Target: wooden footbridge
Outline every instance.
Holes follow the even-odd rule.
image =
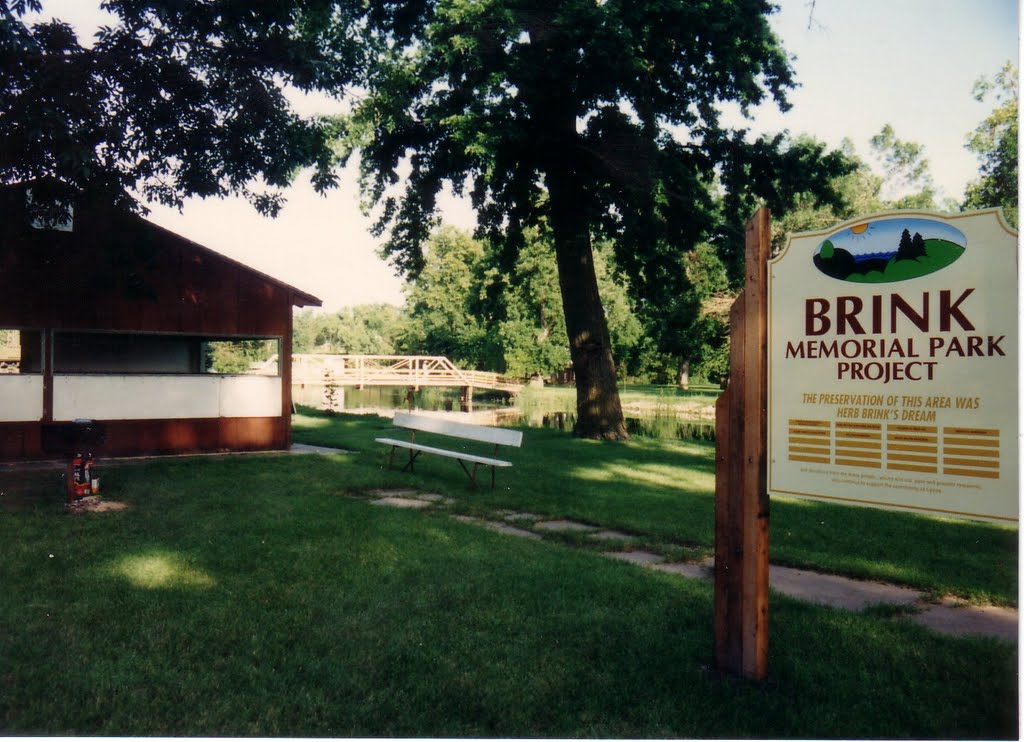
[[[292,384],[332,384],[362,388],[366,386],[403,386],[418,389],[424,387],[459,387],[465,390],[490,389],[517,394],[523,386],[516,381],[495,373],[459,369],[448,358],[440,356],[361,355],[340,354],[293,354]]]

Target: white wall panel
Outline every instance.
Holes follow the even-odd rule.
[[[59,375],[54,377],[54,419],[63,421],[81,418],[105,420],[172,419],[230,417],[279,417],[282,409],[282,385],[279,377],[195,375]],[[41,416],[42,393],[40,381],[39,403]]]
[[[246,376],[220,376],[220,399],[219,416],[224,417],[279,417],[282,411],[282,381],[280,377]]]
[[[198,418],[216,418],[219,413],[219,377],[159,375],[63,375],[54,377],[54,420],[64,420],[83,418],[103,420]]]
[[[30,375],[6,374],[0,376],[0,422],[13,422],[36,421],[41,420],[43,415],[43,375]]]

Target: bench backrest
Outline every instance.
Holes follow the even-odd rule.
[[[509,429],[461,423],[432,417],[420,416],[400,411],[395,413],[393,421],[395,426],[408,429],[445,435],[470,440],[508,446],[520,447],[522,440],[522,432]]]

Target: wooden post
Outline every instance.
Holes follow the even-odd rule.
[[[767,493],[767,265],[770,254],[770,213],[762,207],[746,226],[746,284],[730,311],[731,348],[729,385],[716,404],[715,581],[714,649],[716,666],[723,671],[759,681],[767,677],[768,561],[769,503]]]

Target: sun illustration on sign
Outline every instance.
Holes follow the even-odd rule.
[[[865,234],[868,230],[871,225],[869,221],[864,223],[860,224],[850,227],[850,231],[853,235],[860,236]]]

